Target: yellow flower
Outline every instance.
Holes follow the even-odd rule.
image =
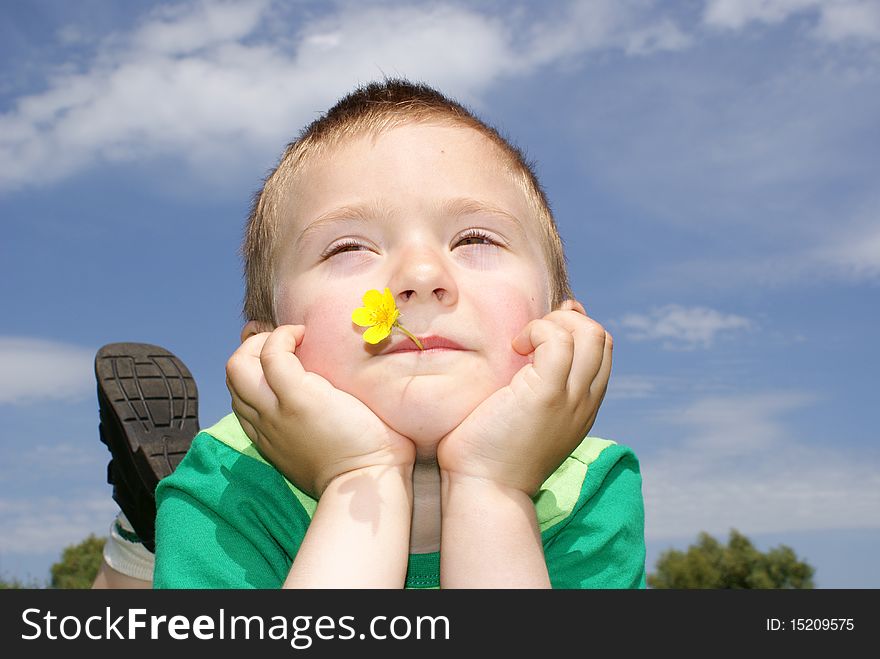
[[[352,314],[352,321],[359,326],[368,328],[363,335],[364,340],[370,344],[377,344],[389,336],[395,326],[405,333],[409,338],[413,340],[419,349],[423,349],[421,342],[398,322],[400,314],[390,289],[386,287],[382,293],[374,289],[368,290],[363,297],[364,306],[354,310]]]

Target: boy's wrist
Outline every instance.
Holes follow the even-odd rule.
[[[446,470],[441,467],[440,471],[441,479],[441,496],[446,498],[453,488],[457,491],[478,493],[482,496],[489,496],[520,500],[524,498],[531,500],[531,495],[522,488],[515,485],[497,480],[487,476],[466,473],[458,471]]]
[[[325,492],[332,487],[337,489],[349,485],[362,484],[366,482],[387,483],[400,481],[405,484],[407,490],[411,493],[413,468],[413,464],[393,464],[391,465],[374,465],[356,468],[339,474],[329,479],[322,492]]]
[[[352,469],[333,478],[319,499],[307,531],[285,581],[285,588],[401,588],[405,582],[413,505],[411,467],[404,465],[374,465]]]
[[[544,560],[541,536],[533,500],[522,490],[483,477],[452,472],[442,474],[441,489],[441,588],[544,588],[550,585],[546,564]]]

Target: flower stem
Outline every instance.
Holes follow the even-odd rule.
[[[395,325],[416,344],[419,350],[424,350],[423,346],[417,337],[416,337],[402,326],[399,323],[395,322]]]

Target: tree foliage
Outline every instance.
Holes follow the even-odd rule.
[[[51,587],[61,589],[87,589],[91,587],[101,565],[103,549],[106,539],[90,535],[79,544],[65,547],[60,561],[51,566]]]
[[[671,550],[664,552],[657,561],[655,572],[647,576],[648,587],[660,589],[804,589],[815,587],[813,581],[814,568],[805,562],[799,560],[791,548],[784,545],[771,549],[765,553],[758,551],[747,537],[732,529],[726,547],[705,532],[701,532],[695,545],[691,545],[686,552]]]
[[[45,583],[40,583],[32,578],[30,581],[22,581],[17,578],[0,577],[0,590],[13,589],[30,589],[45,588]]]

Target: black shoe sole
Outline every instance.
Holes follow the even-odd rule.
[[[171,352],[158,346],[141,343],[115,343],[103,346],[95,356],[95,368],[100,416],[100,438],[110,451],[112,458],[108,466],[108,483],[113,485],[113,496],[146,548],[154,552],[155,501],[154,492],[159,481],[173,472],[188,450],[192,440],[199,431],[198,412],[198,394],[195,381],[185,364]]]

